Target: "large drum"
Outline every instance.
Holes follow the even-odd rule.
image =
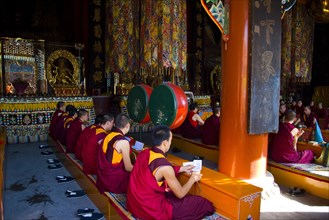
[[[187,98],[183,91],[180,87],[175,85],[171,83],[166,83],[156,87],[153,91],[150,98],[149,106],[149,110],[152,122],[155,124],[160,124],[169,126],[172,129],[179,127],[184,121],[187,115],[188,109],[188,105]]]
[[[150,117],[148,109],[149,101],[153,88],[147,85],[142,84],[134,87],[129,91],[127,103],[127,107],[128,113],[131,119],[136,122],[141,123],[145,123],[150,122]]]

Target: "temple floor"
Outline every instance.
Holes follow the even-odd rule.
[[[77,190],[81,189],[75,180],[59,184],[56,180],[56,176],[61,175],[70,176],[69,172],[63,167],[58,169],[49,170],[48,167],[47,159],[55,159],[56,155],[41,155],[41,152],[48,150],[52,152],[53,148],[39,149],[39,144],[48,144],[44,142],[37,143],[17,144],[12,144],[6,145],[4,167],[4,216],[6,220],[25,219],[31,220],[34,219],[79,219],[76,215],[77,210],[83,208],[93,208],[97,213],[98,210],[88,197],[84,196],[79,198],[68,198],[64,195],[66,190]],[[327,200],[313,196],[307,193],[300,197],[292,197],[284,193],[289,190],[283,186],[279,186],[280,193],[276,193],[261,201],[261,219],[329,219],[329,200]],[[149,145],[151,140],[149,134],[132,134],[136,139],[144,142]],[[170,152],[175,155],[183,158],[187,160],[193,160],[193,155],[183,152],[176,153]],[[210,161],[204,160],[203,165],[209,168],[216,169],[218,165]]]

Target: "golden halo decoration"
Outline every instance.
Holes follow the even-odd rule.
[[[52,87],[79,87],[79,65],[76,57],[70,52],[66,50],[60,49],[61,50],[57,50],[50,54],[47,60],[47,64],[46,68],[47,72],[47,79],[49,83]]]

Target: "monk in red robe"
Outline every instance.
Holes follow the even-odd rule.
[[[55,112],[53,113],[49,128],[49,135],[54,138],[54,131],[55,125],[60,117],[65,111],[65,102],[60,101],[60,102],[57,103],[57,108]]]
[[[310,150],[297,151],[297,146],[298,138],[305,132],[301,129],[294,127],[293,123],[296,119],[296,113],[290,109],[285,116],[284,123],[280,123],[279,128],[278,134],[274,135],[271,141],[269,152],[269,157],[276,162],[283,163],[310,163],[314,158],[314,153]]]
[[[302,100],[300,100],[297,102],[296,111],[295,110],[297,117],[301,117],[303,114],[304,110],[304,106]]]
[[[66,146],[66,143],[67,131],[70,126],[70,125],[72,122],[77,116],[77,109],[74,107],[69,110],[68,116],[65,120],[63,124],[63,126],[60,131],[58,139],[60,142],[62,144]]]
[[[192,103],[189,107],[190,112],[189,110],[187,117],[182,126],[181,131],[181,135],[184,137],[193,139],[200,138],[201,136],[201,130],[200,126],[204,124],[204,123],[203,119],[199,116],[198,111],[198,107],[196,103]]]
[[[59,140],[61,133],[62,130],[64,126],[65,121],[69,115],[69,111],[72,109],[74,109],[76,108],[72,105],[67,105],[65,109],[65,112],[59,116],[59,117],[54,125],[53,132],[53,136],[52,136],[55,140]]]
[[[105,114],[107,115],[103,115],[102,120],[90,133],[90,134],[86,140],[83,144],[82,151],[82,155],[83,169],[84,173],[89,174],[96,175],[97,173],[97,157],[101,142],[102,142],[107,135],[111,130],[113,126],[114,122],[114,118],[112,114]]]
[[[129,142],[124,136],[129,132],[130,126],[130,119],[127,115],[123,114],[118,114],[115,119],[115,127],[106,137],[101,145],[98,152],[97,165],[97,178],[96,183],[97,187],[101,193],[105,191],[116,193],[126,193],[130,175],[130,173],[133,167],[130,157],[131,149]]]
[[[311,110],[310,106],[306,106],[304,109],[304,113],[301,118],[301,124],[305,126],[306,127],[312,127],[312,128],[314,127],[317,120],[317,118],[315,114],[316,113],[311,112]]]
[[[100,124],[103,117],[103,115],[97,115],[95,118],[95,123],[86,127],[80,134],[77,141],[75,148],[75,158],[81,161],[82,161],[82,151],[84,143],[87,141],[89,136],[92,132],[95,127]]]
[[[192,172],[193,166],[188,166],[182,167],[176,166],[172,166],[165,156],[165,154],[170,148],[172,137],[172,133],[168,127],[160,125],[155,127],[152,134],[152,138],[155,146],[151,149],[146,149],[139,154],[133,169],[130,180],[127,193],[127,207],[134,217],[141,219],[184,219],[188,220],[193,219],[201,219],[206,216],[213,214],[214,210],[212,203],[203,197],[192,195],[187,195],[194,183],[200,180],[203,175],[198,172]],[[186,172],[192,174],[187,182],[182,186],[175,175],[181,172]]]
[[[201,139],[204,144],[213,145],[217,145],[219,144],[220,116],[220,108],[221,107],[217,106],[213,108],[213,114],[208,118],[206,120],[204,124],[202,133],[202,137]]]
[[[316,111],[318,118],[327,118],[327,109],[323,108],[323,106],[322,102],[319,102]]]
[[[85,128],[86,127],[85,124],[89,119],[89,112],[84,109],[79,109],[78,113],[78,117],[74,119],[67,130],[66,143],[66,152],[70,153],[74,153],[75,152],[75,148],[78,138],[80,134]]]

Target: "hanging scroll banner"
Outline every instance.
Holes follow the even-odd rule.
[[[230,1],[228,0],[224,0],[224,5],[221,0],[201,0],[201,3],[203,7],[207,13],[220,30],[222,34],[222,38],[226,43],[229,39],[229,5]]]
[[[295,4],[297,0],[281,0],[281,18],[282,20],[284,16],[286,11],[289,11]]]

